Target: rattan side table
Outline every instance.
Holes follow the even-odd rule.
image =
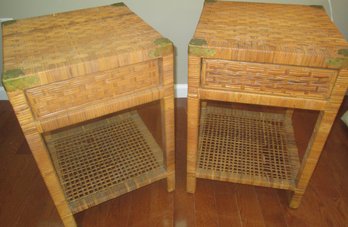
[[[174,147],[174,104],[173,81],[173,45],[169,40],[163,37],[132,12],[122,2],[113,5],[8,22],[3,25],[3,45],[4,69],[2,81],[38,167],[61,218],[65,226],[76,226],[73,214],[158,180],[167,178],[167,190],[172,192],[175,188]],[[161,116],[156,116],[162,123],[162,148],[156,142],[142,120],[135,107],[158,100],[161,106]]]
[[[321,7],[315,6],[206,1],[194,36],[189,45],[188,132],[187,171],[187,192],[195,192],[196,178],[202,178],[263,186],[289,190],[292,194],[290,200],[290,207],[297,208],[313,173],[348,85],[348,44]],[[306,151],[301,162],[299,157],[293,133],[292,122],[292,113],[295,108],[319,111],[318,118]],[[206,102],[217,101],[279,107],[289,109],[284,113],[263,113],[210,106]]]

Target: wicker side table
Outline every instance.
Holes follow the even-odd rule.
[[[196,186],[196,178],[202,178],[286,189],[292,192],[290,207],[297,208],[313,173],[348,85],[348,44],[329,19],[322,7],[312,6],[206,1],[194,36],[189,45],[188,137],[187,166],[187,191],[193,193]],[[302,160],[299,159],[291,122],[292,109],[303,109],[320,111],[311,139]],[[285,114],[268,114],[233,110],[210,106],[201,100],[230,102],[288,108]]]
[[[174,148],[174,104],[173,81],[173,46],[171,42],[152,29],[122,3],[113,5],[14,21],[3,25],[4,70],[2,81],[38,167],[61,218],[65,226],[76,226],[73,214],[125,193],[161,179],[167,179],[167,190],[172,191],[175,187]],[[125,110],[158,100],[161,106],[162,149],[156,142],[136,111],[129,112]],[[112,117],[106,117],[121,111],[126,112]]]

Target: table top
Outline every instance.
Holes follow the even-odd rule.
[[[39,76],[45,74],[57,74],[68,71],[69,77],[83,75],[86,71],[90,72],[105,70],[109,68],[135,63],[159,57],[172,52],[172,43],[167,39],[163,37],[130,10],[121,2],[113,5],[74,11],[13,21],[3,25],[3,59],[4,65],[3,80],[6,88],[6,81],[34,75]],[[31,83],[27,80],[23,83]]]
[[[348,67],[348,44],[327,15],[322,7],[318,6],[276,4],[232,2],[206,1],[196,30],[193,38],[190,43],[190,54],[200,56],[211,58],[219,58],[231,60],[286,64],[291,65],[331,68],[339,68]]]

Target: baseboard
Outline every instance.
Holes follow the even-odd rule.
[[[1,85],[0,87],[0,100],[8,100],[8,98],[4,89]]]
[[[186,84],[175,84],[175,97],[178,98],[187,98],[188,89],[188,85]]]

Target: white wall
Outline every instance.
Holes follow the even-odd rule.
[[[156,29],[164,36],[173,41],[176,48],[176,73],[175,80],[177,84],[183,84],[187,83],[187,45],[193,34],[199,18],[203,5],[204,0],[148,0],[144,1],[136,0],[124,0],[128,7]],[[111,4],[119,1],[116,0],[29,0],[1,0],[0,5],[0,18],[23,18],[61,12],[77,9]],[[335,21],[348,39],[348,17],[343,10],[348,8],[348,0],[332,0]],[[297,4],[323,5],[329,13],[329,7],[328,0],[250,0],[254,2],[263,2],[278,3]],[[1,98],[1,87],[0,89],[0,100]]]
[[[348,39],[348,0],[331,0],[332,4],[333,19],[336,25],[344,35],[347,41]]]

